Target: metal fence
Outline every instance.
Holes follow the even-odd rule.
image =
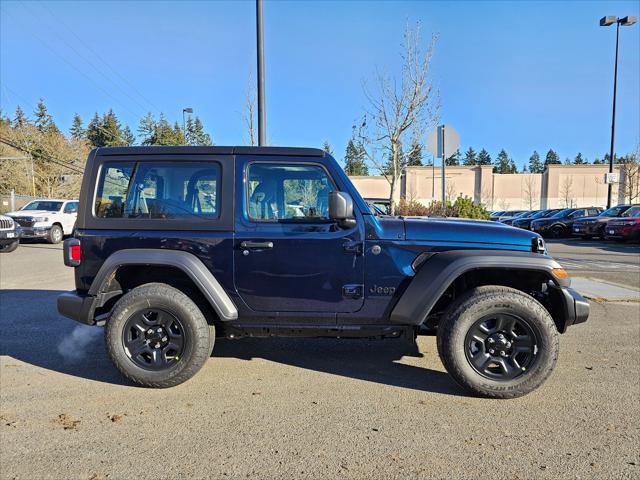
[[[4,194],[0,193],[0,213],[4,213],[16,210],[21,208],[36,197],[25,195],[15,194],[13,190],[9,193]]]

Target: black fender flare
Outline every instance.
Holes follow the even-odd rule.
[[[99,270],[93,281],[87,295],[99,297],[105,293],[103,290],[111,278],[120,267],[128,265],[147,265],[168,266],[177,268],[184,272],[194,283],[214,309],[222,321],[230,321],[238,319],[238,310],[224,289],[200,259],[193,254],[185,251],[160,249],[128,249],[118,251],[108,257]]]
[[[560,287],[567,287],[571,284],[569,279],[558,279],[551,274],[553,269],[562,268],[560,264],[550,257],[539,253],[487,250],[465,250],[461,249],[442,252],[434,254],[423,263],[398,301],[390,314],[390,320],[392,324],[415,325],[421,325],[426,319],[440,297],[459,276],[474,269],[491,268],[496,268],[508,270],[531,271],[543,272]]]

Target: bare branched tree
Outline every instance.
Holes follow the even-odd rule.
[[[409,145],[408,133],[413,133],[413,140],[420,139],[425,132],[436,124],[439,107],[438,99],[432,84],[430,66],[437,38],[434,34],[425,51],[421,45],[419,24],[412,28],[407,24],[402,45],[402,71],[399,80],[377,70],[374,77],[374,88],[370,89],[365,82],[363,89],[368,103],[368,107],[360,129],[360,136],[369,162],[382,173],[390,185],[390,201],[393,212],[401,175],[412,152],[402,152],[402,144]],[[416,146],[420,142],[410,142]]]
[[[249,145],[253,146],[257,145],[255,126],[255,120],[256,116],[255,113],[257,100],[255,84],[253,81],[253,77],[251,74],[249,77],[245,99],[245,107],[243,115],[243,120],[247,129]]]
[[[565,177],[561,186],[561,197],[564,203],[564,208],[571,208],[573,204],[572,192],[573,184],[573,178],[569,176],[565,176]]]
[[[621,188],[623,188],[623,201],[628,200],[629,203],[634,203],[640,196],[640,144],[637,145],[634,153],[627,155],[620,168],[621,172]]]
[[[529,206],[529,210],[533,210],[534,206],[539,195],[539,193],[535,179],[534,174],[527,174],[524,180],[524,185],[523,192],[525,196],[525,200]]]

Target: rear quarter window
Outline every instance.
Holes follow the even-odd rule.
[[[163,162],[108,162],[103,165],[99,174],[94,205],[94,216],[98,218],[129,219],[216,219],[219,215],[221,166],[216,162]]]

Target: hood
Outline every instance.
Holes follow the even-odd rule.
[[[47,215],[51,215],[57,213],[56,211],[38,210],[21,210],[17,211],[9,212],[5,215],[13,217],[31,217]]]
[[[494,222],[482,220],[471,220],[436,218],[429,219],[405,219],[406,240],[421,240],[426,241],[483,244],[490,246],[500,245],[507,246],[515,246],[531,248],[533,239],[539,237],[536,233]]]

